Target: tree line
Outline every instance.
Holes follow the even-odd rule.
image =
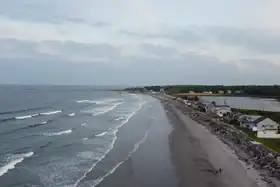
[[[232,95],[244,95],[264,97],[275,97],[280,98],[280,86],[278,85],[234,85],[230,86],[222,85],[172,85],[168,86],[148,86],[144,88],[148,90],[160,91],[161,88],[164,88],[165,92],[174,93],[186,93],[192,91],[199,93],[202,92],[208,92],[217,93],[220,91],[224,91],[226,94],[229,89],[231,91]]]

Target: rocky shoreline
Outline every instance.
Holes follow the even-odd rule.
[[[269,149],[263,145],[255,141],[249,137],[245,133],[231,125],[226,123],[217,121],[208,116],[204,113],[195,110],[183,104],[173,100],[160,98],[164,105],[165,104],[171,103],[176,106],[176,108],[193,120],[197,122],[205,127],[213,134],[217,137],[231,149],[234,153],[242,162],[246,163],[245,166],[247,170],[257,170],[260,176],[255,179],[265,181],[268,185],[266,186],[280,186],[280,167],[279,154]]]

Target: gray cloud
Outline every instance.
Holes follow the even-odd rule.
[[[204,37],[195,32],[192,28],[186,28],[188,29],[183,29],[161,30],[160,33],[143,33],[135,32],[124,30],[120,30],[119,33],[130,37],[146,38],[153,39],[169,39],[178,42],[190,43],[190,44],[202,42],[204,39]]]
[[[159,45],[155,45],[147,43],[144,43],[140,45],[141,52],[142,50],[144,53],[154,55],[158,57],[170,57],[175,55],[179,55],[179,51],[176,49],[172,47],[165,46]]]
[[[27,84],[94,84],[101,85],[105,84],[116,85],[172,84],[279,84],[280,76],[278,72],[279,66],[274,65],[266,61],[261,61],[257,59],[240,59],[240,62],[246,64],[247,68],[241,69],[233,62],[226,63],[213,56],[200,55],[189,53],[182,55],[175,48],[158,45],[154,45],[147,43],[140,45],[143,54],[152,54],[164,58],[152,58],[147,55],[141,56],[123,56],[121,48],[105,44],[90,44],[70,42],[45,41],[43,42],[30,42],[15,40],[2,40],[0,43],[0,83]],[[109,63],[100,63],[102,58],[110,59]],[[72,58],[77,58],[73,64]]]
[[[85,19],[80,17],[73,14],[73,6],[70,5],[76,1],[70,0],[68,1],[64,0],[58,1],[60,2],[41,0],[42,1],[30,0],[22,1],[12,0],[1,2],[0,11],[0,15],[7,17],[14,20],[18,20],[25,21],[42,23],[61,24],[65,22],[69,22],[79,24],[83,24],[88,25],[94,27],[107,27],[111,25],[110,23],[103,21],[94,21]]]
[[[232,46],[238,46],[243,47],[248,50],[250,50],[254,52],[266,54],[276,54],[280,53],[280,36],[275,35],[269,32],[269,31],[257,29],[241,29],[222,27],[206,27],[205,30],[206,34],[210,35],[210,36],[215,38],[216,41],[222,44]]]
[[[147,38],[152,39],[167,39],[172,40],[178,42],[182,42],[186,44],[198,44],[206,42],[215,42],[227,46],[235,46],[240,47],[252,53],[271,54],[280,54],[280,35],[275,35],[266,30],[256,29],[240,29],[229,27],[208,26],[200,27],[190,26],[182,29],[180,28],[166,29],[161,31],[157,33],[141,33],[129,31],[121,30],[120,29],[119,33],[130,37]]]

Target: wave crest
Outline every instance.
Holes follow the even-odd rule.
[[[24,159],[24,158],[32,156],[35,153],[31,152],[29,152],[27,153],[19,154],[15,154],[10,156],[10,161],[5,165],[0,168],[0,176],[1,176],[8,172],[8,170],[14,169],[17,164],[22,162]]]
[[[43,133],[44,136],[59,136],[60,135],[72,133],[72,129],[67,129],[69,130],[59,131],[57,132]]]

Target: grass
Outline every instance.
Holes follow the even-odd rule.
[[[230,124],[234,125],[237,128],[241,130],[248,135],[248,136],[256,141],[261,143],[267,147],[279,153],[280,153],[280,139],[268,139],[258,138],[254,132],[246,128],[243,128],[239,126],[241,125],[234,123],[236,124],[232,123]]]
[[[259,110],[243,109],[232,108],[232,111],[235,112],[239,112],[245,114],[252,115],[256,115],[265,116],[269,118],[270,118],[276,122],[280,124],[280,112],[275,112],[267,111]]]

